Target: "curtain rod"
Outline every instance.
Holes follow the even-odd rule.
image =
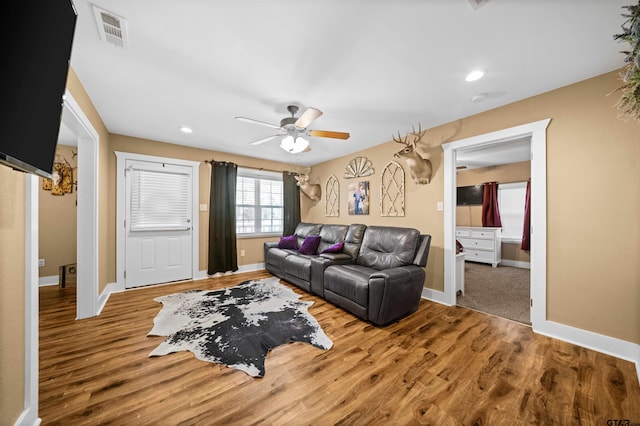
[[[294,172],[290,170],[277,170],[261,168],[237,165],[237,167],[241,167],[246,169],[250,169],[254,170],[271,172],[280,173],[286,172],[290,174],[298,174],[298,172]],[[228,163],[232,163],[233,162],[221,161],[217,161],[214,159],[210,159],[212,160],[206,160],[204,161],[205,163],[212,164],[216,162]]]

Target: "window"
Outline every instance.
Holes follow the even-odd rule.
[[[190,205],[189,189],[191,184],[190,170],[182,166],[168,165],[157,170],[153,169],[155,165],[146,166],[137,164],[129,170],[131,174],[130,199],[130,231],[171,230],[180,230],[189,229],[191,212]]]
[[[283,230],[283,185],[281,173],[241,168],[238,168],[236,191],[236,230],[237,236],[242,237],[269,235],[281,235]]]
[[[502,241],[509,242],[521,243],[524,223],[524,216],[526,189],[526,182],[516,182],[518,183],[498,184],[498,200],[502,225]]]

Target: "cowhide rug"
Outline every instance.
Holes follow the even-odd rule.
[[[330,349],[333,343],[326,335],[314,317],[309,314],[308,308],[314,302],[297,300],[301,297],[286,286],[279,283],[279,278],[269,278],[261,280],[246,281],[236,286],[217,290],[193,290],[160,297],[153,300],[163,303],[163,307],[154,320],[154,326],[148,335],[169,337],[148,355],[158,356],[180,351],[191,351],[198,359],[222,364],[241,370],[254,377],[263,377],[265,373],[264,362],[269,350],[285,343],[296,342],[305,342],[321,349]]]

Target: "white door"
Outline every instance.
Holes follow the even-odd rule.
[[[192,209],[192,168],[187,166],[165,163],[131,160],[126,160],[125,169],[126,192],[125,227],[126,238],[125,255],[125,288],[131,288],[192,278]]]

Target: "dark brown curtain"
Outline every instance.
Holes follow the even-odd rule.
[[[208,274],[212,275],[218,272],[238,271],[237,258],[236,235],[236,193],[237,165],[233,163],[211,161],[212,170],[211,175],[210,205],[209,214],[209,245]]]
[[[497,184],[496,182],[488,182],[484,184],[483,200],[482,215],[482,226],[489,227],[502,227],[498,203]]]
[[[521,249],[528,251],[530,250],[530,225],[531,213],[530,209],[531,191],[531,183],[530,178],[526,185],[525,203],[524,222],[522,240]]]
[[[283,235],[285,236],[293,234],[298,224],[301,220],[300,205],[300,192],[294,174],[287,172],[283,172]]]

